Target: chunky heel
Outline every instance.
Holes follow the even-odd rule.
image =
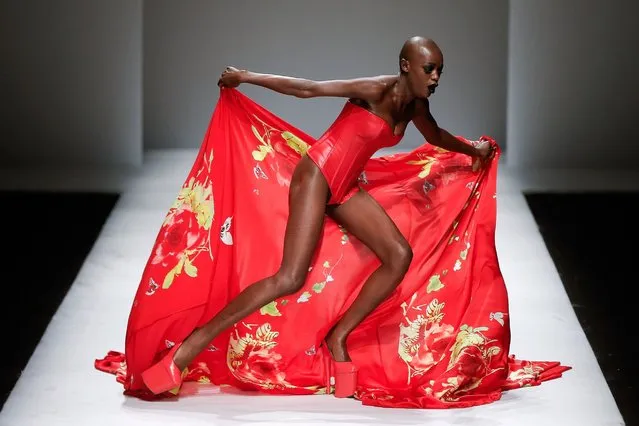
[[[353,362],[337,362],[333,361],[333,365],[335,382],[335,389],[334,396],[338,398],[345,398],[353,396],[357,387],[357,369]]]
[[[173,360],[175,353],[181,344],[174,346],[160,361],[149,368],[142,373],[142,379],[146,386],[156,395],[166,392],[177,394],[182,382],[182,373]]]

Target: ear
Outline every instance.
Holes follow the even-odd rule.
[[[400,70],[403,72],[408,72],[410,68],[410,65],[407,59],[403,58],[401,58],[400,61]]]

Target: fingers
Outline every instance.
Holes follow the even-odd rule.
[[[220,87],[225,87],[224,81],[223,81],[225,76],[228,74],[229,70],[230,67],[226,67],[226,68],[221,74],[217,84],[219,88]]]
[[[218,87],[223,88],[227,87],[227,86],[224,82],[224,78],[230,73],[234,71],[234,68],[230,66],[227,66],[221,74],[217,84]]]

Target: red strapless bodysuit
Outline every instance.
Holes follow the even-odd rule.
[[[331,194],[328,204],[342,204],[358,191],[357,181],[366,163],[379,149],[396,145],[401,139],[403,135],[395,135],[393,129],[383,118],[368,110],[352,102],[348,101],[335,121],[328,129],[307,152],[308,156],[320,169],[327,181]]]

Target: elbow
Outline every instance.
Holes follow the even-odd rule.
[[[439,130],[431,130],[433,131],[425,132],[423,133],[427,142],[433,145],[437,146],[441,146],[441,145],[443,141],[443,136]]]
[[[308,90],[301,90],[297,92],[296,92],[294,96],[298,98],[305,99],[314,97],[314,96],[311,91],[310,93]]]
[[[318,83],[314,81],[304,80],[294,95],[299,98],[305,99],[314,97],[318,96]]]
[[[446,137],[445,132],[442,128],[437,127],[433,133],[433,136],[434,144],[441,146],[442,143],[445,143],[445,139]]]

